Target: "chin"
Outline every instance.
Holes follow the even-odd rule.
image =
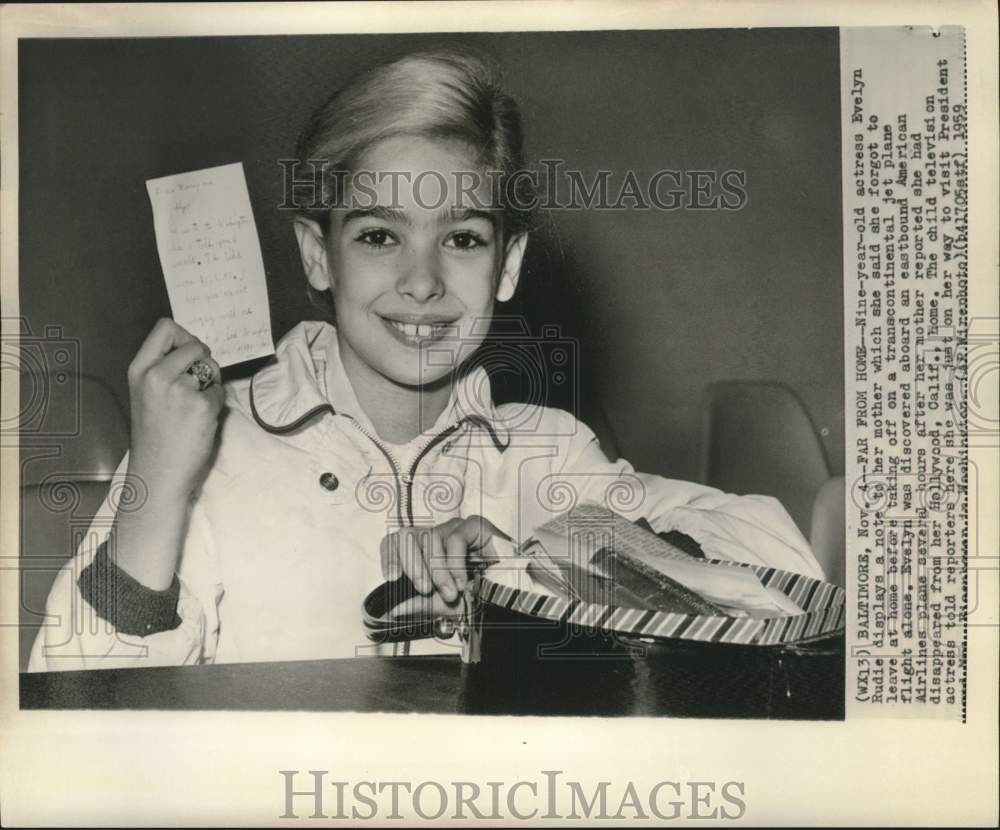
[[[403,386],[414,388],[437,386],[450,381],[454,373],[454,367],[441,367],[435,366],[433,372],[425,370],[421,371],[419,366],[415,364],[411,366],[390,366],[384,367],[382,374],[394,383]]]

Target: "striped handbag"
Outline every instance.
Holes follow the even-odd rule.
[[[627,590],[626,574],[620,569],[609,593],[553,593],[531,576],[531,545],[521,546],[516,557],[477,571],[465,590],[460,619],[394,618],[390,609],[417,593],[407,577],[382,585],[365,600],[364,619],[371,640],[379,642],[458,635],[466,668],[466,711],[485,713],[554,714],[607,714],[834,719],[843,718],[845,591],[830,583],[775,568],[705,559],[678,540],[667,539],[662,555],[690,563],[698,556],[703,566],[740,570],[729,574],[744,581],[748,573],[763,587],[788,599],[798,612],[771,616],[728,614],[670,580],[657,587],[681,592],[665,602],[654,602]],[[551,550],[578,531],[593,536],[594,528],[617,528],[617,541],[625,549],[660,544],[647,524],[636,525],[597,507],[585,505],[568,515],[548,526]]]

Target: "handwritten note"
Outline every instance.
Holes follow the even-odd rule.
[[[146,184],[152,208],[158,251],[174,320],[208,345],[216,361],[223,367],[274,353],[263,262],[242,164],[236,163],[149,180]]]

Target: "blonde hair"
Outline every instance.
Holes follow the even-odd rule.
[[[524,168],[521,116],[515,100],[504,91],[501,69],[491,58],[470,52],[439,48],[412,53],[367,71],[340,88],[314,112],[298,140],[296,156],[306,167],[313,162],[314,193],[323,197],[319,205],[301,206],[298,213],[318,221],[326,231],[330,208],[337,202],[337,175],[351,170],[359,157],[378,141],[402,135],[463,140],[473,151],[482,172],[512,183],[510,189],[502,186],[496,189],[504,219],[504,237],[529,229],[535,197],[531,176],[513,175]]]

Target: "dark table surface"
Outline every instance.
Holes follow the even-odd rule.
[[[736,671],[712,677],[704,678],[702,661],[685,666],[683,659],[658,660],[641,657],[539,661],[498,660],[474,666],[464,665],[457,656],[430,656],[236,664],[24,674],[20,675],[21,707],[30,709],[280,710],[494,714],[598,715],[662,715],[712,717],[761,717],[834,720],[843,717],[843,679],[824,677],[822,684],[804,683],[788,666],[773,664],[752,676]]]
[[[374,657],[336,660],[225,664],[196,666],[21,674],[21,708],[272,710],[435,712],[456,712],[462,685],[462,664],[457,656],[386,658]]]

